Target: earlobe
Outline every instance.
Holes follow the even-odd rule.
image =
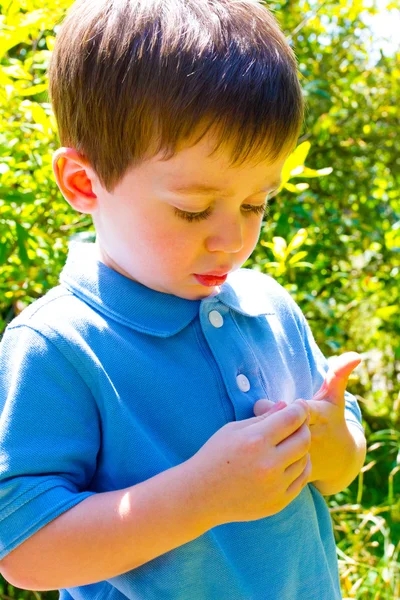
[[[70,148],[60,148],[54,153],[52,162],[53,169],[57,184],[62,194],[68,203],[76,210],[85,214],[91,214],[97,209],[97,196],[93,193],[90,169],[80,155],[74,150]]]

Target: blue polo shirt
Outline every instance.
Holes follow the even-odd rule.
[[[227,422],[252,418],[254,403],[261,398],[290,402],[298,398],[310,399],[322,383],[328,364],[316,345],[305,318],[287,291],[269,276],[247,268],[232,272],[219,293],[198,302],[155,291],[127,278],[97,260],[93,244],[76,242],[72,243],[58,285],[28,307],[8,325],[0,345],[0,560],[49,522],[93,494],[122,489],[137,484],[189,459]],[[212,529],[196,539],[124,574],[93,584],[60,590],[60,600],[189,600],[334,600],[341,599],[336,552],[331,519],[325,499],[311,483],[284,509],[275,515],[254,521],[223,524]],[[346,392],[346,418],[362,428],[360,410],[354,397]]]

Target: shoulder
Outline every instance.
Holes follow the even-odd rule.
[[[0,342],[3,357],[21,357],[17,360],[42,361],[44,359],[63,363],[66,368],[72,368],[80,373],[82,377],[90,382],[90,369],[94,359],[93,343],[93,331],[104,331],[106,326],[103,316],[95,311],[92,307],[63,287],[57,286],[50,290],[43,296],[24,309],[19,315],[12,320],[6,328]]]
[[[88,389],[95,389],[96,381],[93,365],[96,361],[92,341],[93,337],[92,332],[101,326],[96,321],[104,319],[93,308],[61,286],[57,286],[27,307],[8,324],[0,341],[0,366],[5,365],[12,371],[22,370],[31,372],[39,371],[38,379],[44,379],[47,373],[50,380],[74,381],[77,389],[84,382]],[[104,332],[104,322],[100,330]]]
[[[227,281],[230,289],[228,293],[230,301],[237,303],[245,312],[251,315],[259,315],[271,313],[281,315],[289,314],[295,316],[300,310],[290,293],[279,283],[274,278],[267,274],[254,269],[242,268],[230,274]]]
[[[35,330],[52,339],[64,334],[71,334],[72,330],[79,329],[89,322],[96,319],[97,313],[88,305],[62,286],[56,286],[48,291],[45,295],[33,302],[28,306],[8,324],[5,331],[10,331],[14,329],[25,327]]]
[[[242,268],[230,274],[229,278],[229,282],[234,289],[248,289],[252,291],[257,291],[261,293],[266,293],[273,296],[286,298],[290,296],[289,292],[271,276],[255,269]]]

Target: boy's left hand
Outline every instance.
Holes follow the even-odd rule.
[[[309,482],[334,482],[339,480],[353,461],[356,446],[354,438],[346,423],[345,416],[345,391],[350,373],[361,363],[361,358],[356,352],[348,352],[332,360],[323,384],[311,400],[307,400],[310,410],[310,421],[311,443],[310,454],[312,469]],[[265,400],[259,400],[254,406],[254,412],[256,416],[264,413],[270,409],[271,403]]]

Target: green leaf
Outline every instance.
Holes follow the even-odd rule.
[[[396,305],[392,305],[390,306],[382,307],[377,309],[376,312],[376,316],[377,316],[385,320],[388,319],[398,312],[399,307]]]
[[[47,48],[51,51],[53,51],[55,44],[55,39],[57,39],[53,36],[46,36],[46,42]]]
[[[26,243],[28,239],[29,235],[26,229],[25,229],[16,221],[16,228],[18,244],[19,256],[23,265],[27,267],[30,263],[26,248]]]
[[[31,111],[33,120],[42,127],[42,132],[47,133],[53,131],[52,123],[50,119],[43,108],[37,103],[32,103],[30,110]]]
[[[315,268],[313,264],[308,262],[299,262],[294,265],[293,264],[293,268],[307,267],[310,268],[314,269]]]
[[[287,244],[285,239],[281,237],[273,237],[273,245],[272,250],[275,257],[281,260],[285,260],[286,256],[286,254]]]
[[[331,95],[327,92],[323,90],[317,89],[312,92],[313,94],[318,95],[325,98],[329,100],[331,99]]]
[[[286,183],[284,186],[287,190],[292,192],[298,194],[304,191],[310,187],[309,184],[305,183],[301,183],[294,185],[295,184]]]
[[[317,170],[312,169],[305,167],[302,172],[300,176],[307,178],[312,178],[324,176],[331,174],[333,172],[333,168],[329,167]]]
[[[307,141],[300,144],[292,153],[288,158],[285,163],[282,170],[282,185],[289,181],[293,171],[297,170],[299,166],[304,166],[305,161],[311,147],[311,143]]]
[[[29,73],[23,68],[22,64],[15,64],[6,67],[2,67],[1,69],[7,76],[12,77],[16,79],[33,80],[33,76]]]
[[[0,187],[0,199],[9,204],[14,203],[21,204],[34,202],[36,198],[35,194],[31,192],[26,192],[18,191],[14,189],[5,187]]]
[[[20,90],[15,90],[16,94],[24,97],[36,95],[48,90],[48,84],[41,84],[33,86],[32,87]]]
[[[290,242],[287,250],[288,254],[294,250],[302,246],[308,236],[308,233],[306,229],[302,228],[297,232]]]
[[[292,265],[299,262],[301,260],[307,256],[308,252],[304,251],[302,251],[297,253],[289,260],[289,264]]]

